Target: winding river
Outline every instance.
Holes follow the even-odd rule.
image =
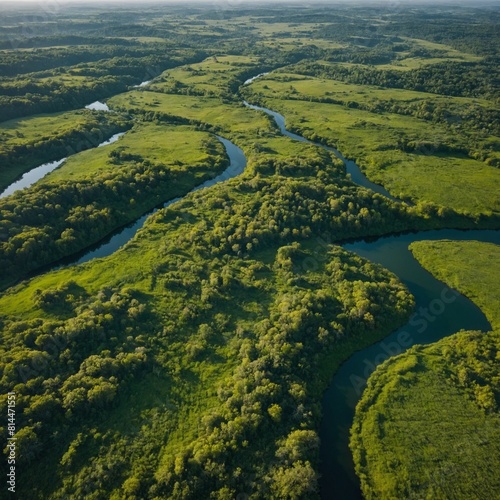
[[[344,499],[348,500],[361,498],[359,481],[355,473],[348,442],[356,404],[359,400],[367,378],[376,366],[391,356],[400,354],[413,345],[431,343],[463,329],[488,331],[492,328],[481,310],[468,299],[436,279],[414,259],[408,247],[413,241],[446,239],[455,240],[477,240],[500,244],[500,232],[484,230],[461,231],[457,230],[436,230],[381,238],[373,242],[362,241],[343,245],[344,248],[381,265],[395,274],[408,288],[415,298],[416,304],[415,312],[408,323],[381,341],[353,354],[337,371],[322,400],[323,418],[320,431],[321,443],[320,453],[321,461],[321,497],[326,500]]]
[[[352,355],[338,370],[323,398],[323,418],[320,431],[321,443],[321,495],[323,499],[344,499],[348,500],[361,498],[359,482],[354,472],[351,454],[348,447],[349,433],[355,409],[367,378],[376,366],[390,356],[398,354],[417,343],[422,344],[433,342],[462,329],[489,330],[490,326],[483,313],[467,298],[450,289],[421,267],[407,248],[412,241],[444,239],[486,241],[500,244],[500,233],[496,231],[478,231],[439,230],[385,237],[372,242],[361,241],[342,245],[346,249],[381,265],[393,272],[405,284],[416,299],[416,311],[407,325],[394,332],[383,340]],[[94,258],[108,256],[129,241],[143,225],[145,221],[158,207],[127,226],[118,230],[106,239],[76,255],[59,262],[58,266],[84,262]],[[323,147],[332,152],[346,164],[346,169],[355,183],[395,200],[384,188],[369,181],[354,162],[347,160],[335,149],[315,143],[286,130],[284,116],[269,109],[245,103],[248,108],[264,112],[273,117],[283,134],[293,139]],[[230,159],[230,165],[225,172],[193,189],[195,191],[229,179],[243,172],[247,161],[242,150],[226,139],[217,137],[223,144]],[[182,198],[176,198],[161,205],[165,208]],[[12,184],[1,196],[7,196],[6,191],[13,188]]]
[[[83,263],[95,258],[108,256],[117,250],[135,236],[137,232],[144,224],[147,218],[154,213],[160,208],[165,208],[182,199],[180,196],[164,203],[145,214],[135,221],[117,230],[107,237],[94,245],[87,248],[81,252],[61,260],[57,265],[56,268],[66,265]],[[209,187],[232,178],[242,173],[247,163],[246,158],[242,150],[230,141],[217,135],[218,140],[223,144],[230,160],[230,163],[226,170],[219,175],[202,183],[191,190],[193,192],[204,188]]]
[[[344,162],[346,169],[346,173],[350,175],[353,182],[357,184],[380,194],[381,194],[394,201],[400,201],[393,197],[384,187],[370,181],[361,171],[358,165],[353,161],[346,159],[339,151],[332,147],[317,143],[307,139],[302,136],[295,134],[287,130],[285,126],[285,120],[284,116],[267,108],[262,107],[250,104],[243,100],[244,105],[251,109],[263,112],[273,117],[282,134],[295,140],[321,147],[329,151],[334,153],[335,156]]]
[[[381,341],[355,353],[340,367],[324,395],[322,403],[323,415],[320,432],[321,443],[320,454],[321,459],[320,472],[321,498],[325,500],[349,500],[362,498],[359,481],[354,471],[354,466],[349,446],[350,428],[352,424],[356,405],[359,400],[367,378],[377,365],[394,355],[400,354],[413,345],[431,343],[463,329],[487,331],[492,328],[481,310],[468,299],[436,279],[415,260],[408,247],[413,241],[446,239],[457,240],[478,240],[500,244],[500,232],[480,230],[459,231],[455,230],[437,230],[379,238],[373,242],[362,241],[343,245],[344,248],[383,266],[395,274],[408,288],[415,298],[416,311],[408,323]],[[286,130],[284,116],[269,109],[245,103],[247,107],[264,112],[273,117],[282,133],[293,139],[323,147],[332,152],[345,163],[347,172],[357,184],[395,200],[384,188],[368,180],[353,161],[349,161],[336,149],[313,142]]]

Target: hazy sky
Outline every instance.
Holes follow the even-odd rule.
[[[118,3],[124,5],[128,4],[137,5],[166,4],[191,4],[195,3],[215,6],[235,8],[239,6],[244,6],[264,4],[268,4],[272,5],[278,3],[300,4],[304,6],[317,4],[320,3],[333,5],[341,3],[355,5],[366,3],[374,5],[390,7],[416,4],[451,5],[460,6],[458,5],[489,6],[500,6],[500,0],[0,0],[0,7],[5,6],[11,7],[21,4],[25,6],[32,4],[34,9],[37,9],[54,12],[60,7],[77,4],[82,5],[89,3],[99,3],[103,8],[108,4],[114,4]]]

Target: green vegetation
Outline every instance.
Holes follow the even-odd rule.
[[[212,136],[204,132],[194,131],[188,127],[172,130],[170,126],[149,124],[135,127],[121,141],[75,155],[61,168],[30,188],[25,189],[0,200],[1,221],[0,232],[9,236],[0,245],[0,261],[4,271],[1,282],[4,286],[24,276],[31,271],[78,251],[92,243],[98,241],[115,229],[137,218],[145,212],[164,202],[186,193],[199,184],[223,171],[227,163],[223,146]]]
[[[0,105],[3,111],[2,120],[6,120],[39,113],[45,113],[80,108],[92,102],[126,90],[130,86],[137,84],[144,80],[150,79],[166,68],[200,59],[207,53],[187,49],[183,51],[173,50],[168,54],[169,48],[162,44],[154,44],[150,49],[144,49],[140,57],[131,54],[125,57],[113,57],[112,52],[107,58],[92,62],[64,66],[31,73],[27,73],[14,77],[4,77],[0,79]],[[28,52],[23,55],[36,58],[37,52]],[[78,60],[78,51],[71,59]],[[72,52],[73,48],[67,48],[68,53]]]
[[[16,391],[17,493],[24,498],[231,499],[246,495],[252,499],[312,499],[318,497],[320,403],[322,394],[342,360],[408,321],[414,299],[393,274],[337,246],[342,241],[418,229],[498,227],[499,134],[497,9],[397,9],[315,6],[216,8],[180,5],[110,8],[66,6],[33,19],[18,5],[3,8],[0,24],[0,162],[0,187],[36,164],[69,156],[64,164],[31,187],[0,200],[0,352],[0,412],[6,416],[7,392]],[[413,348],[428,369],[429,399],[439,388],[448,405],[427,404],[439,418],[448,407],[482,431],[482,448],[470,446],[471,466],[463,456],[452,458],[472,479],[457,488],[467,496],[475,478],[495,492],[496,479],[478,470],[497,436],[498,376],[492,361],[497,354],[496,336],[470,333],[452,338],[429,362],[424,348]],[[243,98],[284,113],[290,128],[315,141],[330,144],[357,161],[368,176],[411,204],[395,202],[352,183],[342,162],[322,147],[285,138],[268,115],[243,106]],[[184,199],[153,214],[131,240],[114,254],[74,266],[42,272],[44,266],[82,249],[176,195]],[[224,169],[228,159],[216,135],[225,137],[244,150],[248,166],[239,177],[183,196]],[[399,486],[383,471],[383,491],[409,492],[405,471]],[[73,111],[97,99],[105,99],[112,112]],[[489,281],[468,285],[468,272],[456,284],[481,297]],[[418,475],[439,452],[433,449],[412,463]],[[443,268],[454,252],[436,244],[434,260]],[[98,148],[93,147],[118,130],[127,131],[116,143]],[[423,419],[424,397],[419,392],[412,407],[416,419]],[[413,398],[405,377],[420,384],[419,372],[397,379]],[[434,366],[442,351],[449,378]],[[269,71],[269,75],[244,86],[245,79]],[[5,444],[8,428],[0,421],[0,438]],[[490,247],[475,248],[482,255],[492,255]],[[427,432],[437,441],[438,426]],[[449,433],[458,441],[459,425]],[[33,270],[40,274],[19,283]],[[394,430],[402,422],[394,412]]]
[[[245,89],[248,101],[261,103],[283,114],[287,121],[288,128],[314,141],[319,141],[338,148],[345,156],[355,159],[371,180],[383,185],[396,196],[424,205],[431,204],[444,210],[474,216],[485,215],[497,218],[500,210],[496,186],[500,181],[500,173],[494,166],[498,161],[498,137],[494,137],[487,131],[499,123],[488,121],[492,111],[471,100],[464,100],[454,103],[457,110],[455,116],[450,116],[451,109],[445,104],[450,98],[437,98],[429,109],[430,94],[422,94],[416,102],[417,92],[377,90],[373,88],[299,75],[277,72],[266,76]],[[464,115],[477,124],[477,132],[470,128],[464,133],[452,123]],[[318,97],[319,88],[324,88],[324,97]],[[477,119],[470,115],[471,109],[476,110]],[[442,115],[446,108],[446,120]]]
[[[125,130],[131,125],[124,118],[113,114],[107,114],[85,110],[71,112],[59,113],[12,120],[0,123],[0,191],[8,186],[19,176],[25,172],[46,162],[58,160],[64,157],[86,149],[95,147],[117,132]]]
[[[252,171],[215,189],[196,192],[175,206],[156,213],[132,242],[106,259],[47,274],[11,289],[0,299],[0,307],[11,312],[4,320],[6,350],[14,355],[4,364],[5,386],[15,385],[20,407],[31,416],[48,386],[41,381],[50,376],[54,383],[50,398],[51,412],[33,416],[22,424],[29,434],[25,446],[28,459],[44,454],[43,464],[26,484],[27,491],[83,496],[87,487],[101,495],[110,488],[123,496],[134,478],[136,496],[171,496],[181,490],[189,497],[250,492],[259,499],[288,489],[291,482],[302,497],[313,494],[316,489],[318,398],[332,374],[325,363],[346,343],[363,334],[373,339],[406,320],[413,302],[404,287],[389,273],[327,243],[352,232],[348,219],[358,220],[359,234],[370,232],[372,216],[378,219],[376,230],[397,226],[398,206],[339,179],[338,167],[324,156],[313,162],[310,156],[306,165],[303,158],[287,158],[275,166],[282,173]],[[138,353],[147,356],[129,360],[137,372],[122,367],[129,354]],[[51,448],[53,433],[63,425],[69,429]],[[57,470],[58,482],[46,484],[47,470]],[[321,367],[325,377],[318,381],[317,372]],[[140,422],[144,417],[150,424],[147,430]],[[135,423],[124,428],[118,421]],[[93,460],[91,483],[89,461]]]
[[[416,259],[428,270],[439,279],[468,297],[481,308],[494,329],[500,329],[500,313],[498,306],[500,299],[500,250],[497,245],[474,241],[424,241],[414,243],[409,247]]]
[[[500,317],[498,313],[498,303],[500,299],[500,248],[496,245],[478,242],[424,241],[411,244],[412,252],[423,265],[440,279],[468,296],[482,308],[493,326],[494,332],[461,332],[428,346],[416,346],[380,366],[368,380],[368,385],[357,408],[352,432],[351,445],[364,496],[368,498],[400,498],[415,495],[436,498],[472,498],[480,491],[482,497],[495,498],[500,486],[498,473],[500,450],[500,386],[498,374],[498,361],[500,354]]]

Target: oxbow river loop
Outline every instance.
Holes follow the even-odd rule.
[[[348,443],[355,407],[361,395],[367,378],[376,366],[390,357],[402,353],[413,345],[430,343],[463,329],[488,331],[490,326],[481,310],[469,300],[436,279],[419,265],[407,247],[414,241],[443,239],[462,240],[476,240],[500,244],[500,235],[499,231],[473,230],[469,231],[447,230],[438,230],[385,237],[371,242],[360,241],[343,245],[344,248],[383,266],[393,272],[408,288],[416,299],[416,311],[408,323],[381,341],[355,353],[342,365],[335,375],[323,398],[323,418],[320,431],[321,445],[321,495],[324,500],[343,499],[349,500],[361,498],[359,481],[355,474]],[[132,239],[151,214],[182,199],[175,198],[152,210],[127,226],[116,231],[98,244],[59,262],[57,266],[81,263],[111,254]],[[322,147],[332,152],[346,164],[346,169],[355,183],[395,200],[383,187],[373,183],[365,177],[355,162],[348,160],[336,149],[313,142],[286,129],[284,116],[269,109],[244,102],[248,108],[267,113],[274,118],[282,133],[293,139]],[[217,136],[225,148],[231,163],[222,174],[195,187],[191,192],[225,181],[242,173],[247,163],[243,151],[227,139]],[[10,185],[0,196],[6,196],[17,190],[32,184],[62,163],[64,159],[43,165],[25,174],[21,180]],[[118,134],[98,146],[103,146],[116,140],[123,134]]]

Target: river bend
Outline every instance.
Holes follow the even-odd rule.
[[[450,289],[420,266],[408,249],[409,244],[415,241],[444,239],[463,240],[476,240],[500,244],[500,235],[498,231],[475,230],[469,231],[447,230],[437,230],[379,238],[372,242],[360,241],[343,245],[344,248],[383,266],[397,275],[415,297],[416,311],[409,323],[391,334],[381,341],[355,353],[339,368],[323,398],[323,418],[320,431],[321,445],[320,453],[321,459],[321,497],[326,500],[343,499],[348,500],[361,498],[359,481],[355,474],[348,443],[355,407],[360,397],[367,378],[375,366],[391,356],[403,352],[413,345],[431,343],[462,329],[489,331],[490,326],[481,310],[465,297]],[[130,240],[143,225],[147,218],[159,208],[167,207],[183,198],[175,198],[154,209],[127,226],[116,231],[101,242],[59,262],[58,266],[85,262],[97,257],[104,257],[111,254]],[[383,187],[369,181],[354,162],[347,160],[336,149],[313,142],[286,130],[284,116],[269,109],[245,103],[246,107],[267,113],[274,118],[282,133],[292,139],[322,147],[332,152],[346,164],[346,169],[355,183],[395,200]],[[226,139],[219,137],[230,159],[230,165],[222,174],[195,187],[191,192],[225,181],[242,173],[246,165],[246,159],[242,150]],[[32,184],[62,163],[63,159],[58,162],[43,165],[25,174],[21,180],[14,183],[3,192],[0,197]],[[116,141],[123,134],[117,134],[100,146]],[[18,184],[27,176],[25,185]]]

